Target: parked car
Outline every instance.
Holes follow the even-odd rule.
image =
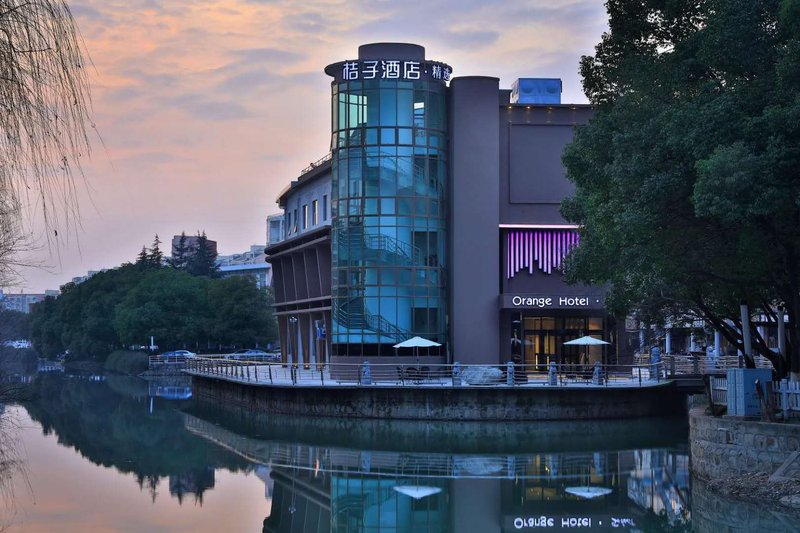
[[[159,355],[159,357],[164,358],[183,358],[194,357],[198,354],[187,350],[176,350],[174,351],[165,352]]]

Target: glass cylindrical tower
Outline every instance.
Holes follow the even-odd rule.
[[[332,78],[332,316],[332,355],[347,356],[395,355],[393,345],[416,335],[444,344],[447,340],[446,205],[448,131],[446,86],[451,70],[446,64],[425,60],[423,47],[408,44],[384,43],[360,46],[358,59],[331,64],[325,70]]]

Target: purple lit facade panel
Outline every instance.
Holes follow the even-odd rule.
[[[567,255],[579,242],[578,230],[546,229],[541,230],[530,230],[510,231],[506,233],[506,273],[507,279],[511,279],[522,270],[527,270],[529,274],[534,274],[534,270],[551,275],[554,270],[558,271],[562,268]]]

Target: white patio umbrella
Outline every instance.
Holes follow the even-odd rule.
[[[571,345],[590,346],[605,345],[609,345],[610,343],[594,337],[590,336],[585,336],[565,342],[564,345]],[[586,358],[588,360],[588,352]]]
[[[395,349],[404,348],[414,348],[415,354],[418,360],[418,349],[421,347],[438,347],[442,344],[417,336],[416,336],[395,345],[394,346]]]
[[[609,494],[613,491],[611,489],[603,487],[583,486],[577,487],[569,487],[565,488],[565,492],[586,499],[591,499]]]
[[[394,486],[393,489],[397,492],[404,494],[418,500],[441,492],[442,488],[427,486],[423,486],[406,485],[402,486]]]
[[[601,345],[609,345],[610,343],[594,337],[588,336],[584,336],[564,343],[566,345],[580,345],[584,346]]]

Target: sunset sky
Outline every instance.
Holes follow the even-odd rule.
[[[22,285],[12,291],[38,292],[57,288],[75,276],[134,260],[142,245],[149,245],[156,233],[167,243],[173,234],[203,230],[218,243],[220,255],[246,251],[251,244],[265,244],[265,216],[277,212],[276,194],[306,166],[327,153],[330,133],[330,80],[322,70],[329,63],[356,57],[359,44],[383,41],[411,42],[425,46],[428,58],[452,64],[454,76],[487,75],[499,77],[505,89],[518,77],[562,77],[564,103],[584,103],[578,71],[579,56],[590,53],[608,24],[602,0],[438,0],[414,1],[362,0],[219,0],[77,0],[70,2],[94,66],[92,77],[93,118],[100,136],[94,135],[91,160],[84,165],[85,180],[78,181],[82,225],[77,231],[63,232],[57,247],[43,245],[26,258],[46,268],[24,268]],[[32,231],[41,238],[41,224],[34,221]],[[28,206],[36,221],[37,206]]]

